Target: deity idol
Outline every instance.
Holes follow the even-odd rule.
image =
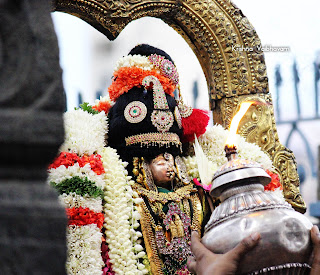
[[[151,272],[155,274],[189,274],[187,267],[187,258],[191,255],[190,246],[191,231],[195,230],[201,233],[208,208],[205,196],[200,196],[196,187],[188,175],[185,165],[181,157],[182,153],[182,140],[187,142],[204,133],[209,119],[208,115],[205,111],[195,110],[184,105],[173,97],[173,93],[177,88],[179,81],[177,70],[171,58],[164,52],[148,45],[138,45],[125,57],[120,60],[114,74],[114,80],[109,89],[110,98],[116,102],[109,112],[109,130],[108,145],[116,149],[122,158],[130,163],[128,170],[132,173],[135,182],[132,187],[144,201],[137,207],[141,217],[140,221],[143,238],[143,244],[147,253]]]

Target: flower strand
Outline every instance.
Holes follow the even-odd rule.
[[[116,274],[145,274],[148,272],[142,262],[142,258],[145,254],[145,252],[134,249],[139,247],[138,239],[142,236],[141,232],[135,230],[139,227],[139,221],[140,216],[135,206],[133,208],[133,192],[129,183],[129,178],[125,169],[126,164],[121,161],[115,150],[107,146],[102,154],[106,175],[105,173],[106,185],[104,191],[104,198],[105,202],[104,207],[105,217],[105,221],[104,225],[105,229],[105,233],[109,249],[109,253],[110,261]],[[137,259],[141,258],[141,262]]]

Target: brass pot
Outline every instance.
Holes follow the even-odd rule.
[[[244,238],[255,232],[259,232],[261,236],[259,244],[242,259],[237,274],[308,274],[310,270],[308,263],[312,250],[310,236],[310,231],[312,224],[307,218],[293,209],[290,204],[286,202],[282,196],[276,195],[272,192],[265,192],[263,186],[270,182],[270,177],[258,164],[250,161],[234,158],[223,166],[219,170],[214,176],[213,183],[210,193],[213,197],[220,198],[221,204],[214,210],[208,223],[205,228],[205,233],[201,242],[209,249],[215,253],[225,253],[232,249]]]

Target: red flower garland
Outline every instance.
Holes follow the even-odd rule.
[[[75,153],[65,152],[61,152],[60,154],[49,167],[49,169],[56,168],[62,165],[66,167],[72,166],[76,163],[79,163],[79,166],[82,167],[89,163],[92,170],[93,171],[98,175],[105,173],[105,172],[101,158],[102,157],[98,154],[93,154],[89,156],[87,155],[80,157]]]
[[[95,224],[101,229],[103,225],[104,220],[104,216],[102,213],[98,213],[93,211],[88,208],[84,208],[81,207],[77,208],[66,208],[67,215],[68,219],[68,225],[74,225],[81,226],[91,224]]]
[[[114,80],[108,89],[109,95],[111,100],[114,101],[121,95],[128,91],[134,87],[142,87],[142,80],[147,76],[152,75],[158,78],[165,92],[173,97],[173,93],[176,87],[169,78],[165,77],[160,74],[155,70],[144,70],[140,68],[136,67],[122,67],[114,73]]]
[[[271,177],[271,182],[263,188],[265,189],[263,190],[269,191],[273,191],[278,188],[280,188],[280,190],[283,190],[283,188],[280,182],[280,180],[278,174],[272,172],[268,170],[266,170],[267,174]]]

